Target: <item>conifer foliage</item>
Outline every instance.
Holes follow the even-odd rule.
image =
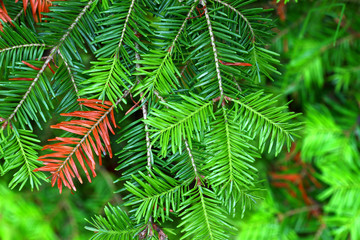
[[[118,162],[119,192],[125,199],[124,206],[105,207],[106,217],[97,216],[89,221],[89,230],[94,231],[94,239],[167,239],[168,234],[162,226],[173,219],[177,219],[180,239],[228,239],[235,228],[229,219],[256,198],[250,193],[258,187],[258,171],[254,164],[264,151],[277,155],[284,149],[289,149],[300,126],[294,119],[299,115],[288,111],[287,105],[278,104],[278,98],[266,93],[259,84],[264,78],[276,79],[277,54],[267,49],[272,24],[264,9],[251,7],[253,1],[231,0],[151,1],[146,0],[35,1],[23,1],[23,8],[11,0],[2,2],[1,17],[0,60],[3,73],[0,77],[1,127],[0,138],[1,172],[17,169],[10,186],[22,188],[27,182],[36,189],[46,179],[43,172],[50,172],[51,183],[62,191],[62,185],[76,192],[75,176],[82,184],[82,171],[91,182],[90,171],[95,178],[97,161],[101,164],[103,155],[115,156]],[[56,143],[45,145],[40,153],[34,129],[42,129],[53,116],[59,122],[50,128],[64,130],[65,134],[55,130],[56,137],[48,140]],[[120,130],[115,128],[139,110],[142,116]],[[119,142],[124,147],[113,155],[112,149]],[[110,142],[109,131],[119,137],[117,142]],[[91,56],[93,60],[87,68],[84,56]]]
[[[56,182],[61,193],[63,184],[70,189],[76,190],[75,186],[72,179],[76,176],[82,184],[82,180],[72,157],[75,154],[90,183],[91,179],[85,164],[90,168],[94,177],[96,176],[95,169],[95,161],[93,151],[99,158],[100,166],[102,162],[101,155],[107,152],[112,158],[112,152],[110,144],[109,131],[114,132],[107,115],[110,114],[113,125],[116,126],[113,110],[113,104],[109,101],[104,101],[104,104],[100,103],[103,101],[94,99],[90,100],[86,99],[77,99],[83,102],[79,104],[95,110],[89,111],[77,111],[70,113],[63,113],[62,116],[68,116],[81,118],[86,120],[73,120],[60,123],[51,126],[51,128],[64,130],[83,137],[82,138],[66,137],[57,137],[54,139],[49,139],[49,141],[58,141],[60,142],[44,146],[42,150],[49,149],[55,152],[41,156],[39,159],[45,166],[36,169],[33,171],[49,171],[52,175],[52,185],[54,186]],[[69,144],[75,145],[75,147],[68,147]]]

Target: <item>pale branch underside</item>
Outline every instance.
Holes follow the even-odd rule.
[[[127,16],[126,16],[124,25],[121,36],[119,41],[118,48],[119,49],[121,48],[123,40],[125,36],[125,33],[127,29],[127,25],[131,14],[136,0],[132,0],[132,2],[131,2]]]
[[[33,43],[31,44],[26,44],[14,46],[6,48],[0,50],[0,53],[13,50],[16,49],[20,49],[30,47],[46,47],[46,44],[38,43]]]
[[[145,123],[145,131],[146,137],[147,161],[147,165],[149,169],[150,171],[152,167],[151,147],[151,143],[150,138],[149,128],[148,124]],[[146,105],[145,100],[144,98],[141,98],[142,105],[143,119],[146,120],[147,120],[147,109]]]
[[[220,93],[221,99],[224,95],[224,92],[222,84],[222,80],[221,75],[219,63],[218,54],[215,41],[214,34],[212,28],[211,22],[208,10],[206,4],[206,0],[202,0],[202,4],[204,7],[204,11],[208,27],[210,38],[211,44],[213,51],[215,63],[216,70],[218,82]]]
[[[148,124],[145,123],[145,131],[147,155],[147,165],[149,170],[151,170],[152,166],[151,146],[150,134],[148,130],[149,130],[149,128]],[[142,109],[143,115],[143,119],[146,120],[147,120],[147,114],[148,116],[147,110],[147,106],[145,102],[145,100],[142,92],[141,97]],[[135,56],[136,60],[140,60],[140,56],[138,52],[135,52]],[[140,67],[140,63],[136,63],[136,69],[137,71]],[[136,77],[137,83],[141,82],[140,81],[138,74]],[[140,44],[136,43],[135,44],[136,49],[139,49],[139,45]],[[150,172],[149,175],[150,176],[151,176]]]
[[[71,80],[75,91],[78,99],[80,98],[80,97],[76,83],[74,78],[74,74],[73,74],[71,69],[67,61],[61,53],[59,49],[58,52],[58,53],[61,58],[62,58],[65,65],[69,74]]]
[[[15,22],[24,12],[24,8],[22,8],[19,12],[14,18],[13,21]],[[29,3],[28,2],[28,4],[29,4]]]
[[[195,165],[195,160],[191,150],[188,143],[187,139],[184,138],[184,142],[185,142],[186,149],[190,158],[192,167],[193,167],[195,177],[197,181],[197,184],[199,184],[198,180],[200,179],[199,176],[196,164]]]

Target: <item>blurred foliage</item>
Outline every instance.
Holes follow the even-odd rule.
[[[12,191],[6,186],[10,179],[3,177],[1,178],[0,193],[0,239],[8,240],[41,239],[45,240],[54,239],[89,239],[93,233],[85,230],[86,223],[84,219],[89,218],[94,214],[102,214],[104,206],[109,202],[116,204],[120,204],[121,200],[118,195],[112,194],[115,189],[113,184],[114,176],[104,168],[100,168],[99,176],[93,180],[92,184],[83,185],[78,189],[77,194],[72,194],[68,190],[59,196],[58,190],[47,185],[40,187],[40,191],[33,192],[28,190],[16,191]]]
[[[281,54],[282,78],[268,84],[273,91],[283,93],[284,97],[294,100],[290,105],[291,109],[303,112],[304,127],[301,138],[293,146],[290,152],[275,159],[270,155],[264,157],[269,160],[262,162],[264,170],[268,172],[269,195],[262,203],[255,205],[255,209],[247,214],[244,219],[238,221],[240,232],[237,239],[360,239],[360,203],[359,199],[360,153],[360,33],[360,1],[333,1],[329,0],[315,1],[282,1],[272,4],[279,18],[271,49]]]
[[[0,190],[1,199],[0,204],[0,238],[4,240],[19,239],[55,239],[56,235],[49,221],[45,221],[44,214],[39,207],[33,201],[29,201],[26,199],[24,194],[18,194],[8,189],[8,187],[4,183],[0,183]]]

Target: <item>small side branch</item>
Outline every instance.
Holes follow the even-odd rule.
[[[158,93],[155,89],[154,92],[154,93],[159,100],[160,98],[160,101],[165,102],[165,100],[159,93],[159,91]]]
[[[255,35],[252,27],[250,23],[246,17],[239,11],[235,8],[229,4],[224,2],[220,0],[215,0],[215,1],[220,3],[221,4],[222,4],[238,14],[245,22],[247,26],[248,26],[252,36],[252,41],[254,44],[255,40]]]
[[[188,139],[184,138],[183,139],[185,143],[186,149],[189,155],[194,172],[195,176],[196,183],[199,187],[201,185],[201,181],[199,175],[196,164],[195,165],[195,160],[192,153],[187,140]],[[164,99],[158,92],[154,91],[155,94],[160,100],[161,101],[165,103],[166,101]],[[186,68],[185,66],[183,70]],[[168,106],[165,107],[168,108]]]
[[[163,102],[166,102],[164,98],[162,97],[158,91],[154,90],[154,93],[159,100]],[[180,76],[184,76],[183,75],[187,68],[190,62],[191,61],[187,61],[185,65],[181,71],[180,74]],[[168,108],[167,105],[166,108]]]
[[[148,124],[145,124],[146,143],[147,155],[147,165],[149,169],[150,171],[152,167],[151,149],[151,143],[149,133],[149,128]],[[147,105],[145,102],[144,104],[145,100],[142,96],[141,99],[142,105],[143,119],[146,120],[147,120]],[[150,177],[150,172],[149,175]]]
[[[33,47],[46,47],[46,44],[34,43],[30,44],[26,44],[14,46],[6,48],[0,50],[0,53],[4,52],[9,51],[20,48]]]
[[[127,27],[128,22],[134,6],[135,0],[132,0],[131,4],[130,5],[128,13],[126,17],[122,33],[119,41],[118,48],[119,50],[121,46],[124,38]]]
[[[64,57],[61,53],[59,49],[58,52],[58,53],[61,58],[62,58],[65,65],[67,69],[72,82],[74,87],[74,89],[78,98],[80,98],[78,91],[78,89],[75,81],[74,76],[68,63]]]
[[[287,212],[283,213],[279,213],[278,216],[279,221],[283,221],[286,218],[294,215],[299,214],[306,212],[317,210],[321,209],[319,208],[321,207],[317,204],[313,204],[315,205],[306,206],[301,208],[291,210]]]
[[[187,152],[188,152],[191,162],[194,172],[195,176],[196,183],[199,187],[201,184],[201,182],[195,161],[192,153],[188,143],[187,139],[184,138],[184,140]]]
[[[219,63],[218,55],[216,46],[215,41],[214,34],[213,32],[209,14],[208,10],[206,6],[206,0],[202,0],[201,3],[204,7],[204,11],[207,23],[210,36],[211,43],[213,51],[214,56],[215,64],[217,75],[220,93],[221,97],[224,95],[224,91],[222,85],[222,81]]]
[[[233,75],[233,80],[239,91],[242,92],[242,90],[240,86],[236,80],[236,79]]]
[[[150,139],[149,126],[145,122],[146,145],[147,153],[147,165],[149,169],[150,171],[152,167],[151,146],[151,142]],[[147,105],[143,96],[143,92],[141,95],[141,97],[143,117],[144,120],[147,120]],[[140,60],[140,56],[138,52],[135,52],[135,56],[136,60]],[[140,81],[138,74],[136,77],[137,83],[141,82]],[[136,63],[136,69],[138,69],[140,68],[140,64],[138,63]],[[135,46],[138,50],[139,48],[139,47],[138,43],[135,43]],[[149,174],[148,173],[149,177],[151,176],[150,172]]]
[[[131,4],[130,4],[127,16],[126,16],[123,28],[119,41],[117,48],[115,51],[114,55],[113,53],[113,58],[111,66],[110,71],[108,71],[106,81],[105,87],[103,88],[102,93],[104,93],[109,86],[110,88],[110,80],[113,76],[112,77],[117,62],[119,58],[119,56],[118,56],[121,51],[120,50],[124,39],[131,13],[132,13],[135,2],[135,0],[132,0]]]
[[[183,75],[187,68],[190,62],[191,61],[187,61],[182,70],[180,73],[180,76],[184,76]]]
[[[169,52],[171,52],[171,51],[175,45],[183,30],[185,26],[187,21],[194,10],[195,9],[195,5],[193,5],[189,11],[179,30],[170,47],[169,48]]]
[[[18,14],[14,17],[13,21],[15,22],[24,12],[24,8],[22,8]]]
[[[326,228],[327,227],[326,223],[322,221],[321,225],[320,226],[315,234],[314,240],[316,240],[320,239],[321,236],[323,232]]]
[[[174,51],[172,51],[185,26],[186,23],[189,18],[189,17],[195,8],[195,5],[193,5],[191,9],[189,11],[186,18],[185,18],[172,43],[168,49],[166,54],[163,59],[162,62],[156,72],[155,76],[152,78],[154,79],[152,85],[153,86],[154,86],[158,79],[158,77],[161,73],[165,65],[165,63],[167,60],[167,59],[171,58]]]

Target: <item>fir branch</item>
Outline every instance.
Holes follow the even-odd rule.
[[[29,166],[29,162],[27,154],[26,154],[22,143],[20,139],[20,136],[17,134],[15,134],[15,137],[19,147],[20,147],[20,152],[24,160],[28,175],[30,176],[34,173],[32,171],[33,169],[33,168]]]
[[[228,222],[226,214],[220,204],[221,204],[212,190],[197,184],[196,186],[188,191],[185,195],[188,198],[182,202],[182,206],[178,211],[182,221],[177,227],[183,227],[182,232],[187,232],[180,239],[209,239],[214,240],[225,239],[229,239],[229,232],[224,229],[232,229]]]
[[[273,120],[267,117],[262,113],[256,109],[249,105],[245,102],[240,101],[242,100],[236,99],[230,99],[233,101],[237,103],[243,107],[250,111],[255,115],[265,120],[265,122],[266,122],[275,127],[281,132],[287,135],[288,136],[290,136],[290,131],[284,128],[281,124],[277,123]]]
[[[154,143],[160,136],[160,142],[162,154],[166,155],[167,151],[167,146],[171,143],[173,153],[175,153],[177,147],[182,152],[181,144],[182,146],[182,137],[187,138],[187,139],[191,148],[191,139],[194,138],[194,132],[201,132],[207,128],[206,122],[209,116],[212,115],[212,101],[205,102],[195,96],[192,98],[182,95],[180,96],[185,100],[180,103],[171,102],[167,103],[162,102],[163,105],[169,107],[164,110],[153,109],[151,117],[146,122],[154,128],[149,131],[154,132],[151,137],[152,137]]]
[[[91,239],[118,239],[129,240],[134,239],[134,236],[143,228],[135,225],[125,211],[118,207],[113,207],[110,203],[109,206],[106,206],[104,210],[106,217],[98,216],[90,219],[93,221],[85,220],[92,225],[84,227],[88,230],[96,233]]]
[[[283,145],[286,145],[289,150],[293,136],[297,136],[296,132],[300,129],[301,123],[289,123],[288,121],[300,115],[292,112],[285,112],[287,105],[279,107],[274,106],[277,101],[277,97],[271,99],[271,95],[262,96],[264,92],[260,91],[259,92],[253,93],[239,99],[234,99],[230,98],[229,100],[240,106],[240,111],[236,113],[239,120],[240,118],[241,128],[248,131],[254,135],[252,136],[259,136],[260,145],[259,147],[263,152],[267,141],[272,133],[269,149],[269,153],[274,146],[275,150],[276,156],[282,149]]]
[[[230,171],[228,180],[230,183],[236,181],[234,175],[233,163],[232,154],[232,149],[230,141],[231,136],[230,135],[229,126],[229,122],[227,114],[228,114],[225,109],[224,106],[222,109],[224,120],[225,129],[226,139],[227,155],[229,167],[229,171]]]
[[[156,220],[160,217],[165,221],[165,214],[168,218],[170,212],[176,212],[180,205],[184,192],[192,181],[188,179],[188,180],[180,182],[171,177],[166,175],[156,168],[150,173],[150,177],[141,172],[139,173],[141,178],[133,176],[135,183],[127,182],[125,184],[126,189],[134,195],[126,205],[131,205],[136,207],[137,211],[135,214],[138,224],[143,220],[145,223],[149,221]]]
[[[0,155],[2,150],[4,151],[3,156],[5,161],[4,168],[4,173],[8,172],[20,166],[14,174],[12,179],[9,184],[10,189],[20,185],[19,189],[20,191],[29,180],[32,191],[34,188],[38,189],[41,184],[40,180],[46,181],[44,173],[37,173],[32,171],[36,168],[42,164],[37,160],[37,151],[42,148],[38,145],[39,140],[37,138],[31,131],[27,130],[18,129],[7,127],[8,130],[6,134],[7,138],[4,139],[4,130],[0,130],[0,134],[3,139],[0,139]]]
[[[95,38],[95,42],[103,44],[104,45],[95,51],[97,59],[93,64],[92,68],[86,71],[92,77],[83,83],[90,85],[80,91],[80,95],[88,95],[103,100],[109,99],[111,102],[115,103],[117,99],[123,95],[123,88],[127,89],[135,84],[131,81],[130,77],[132,74],[128,68],[133,64],[133,56],[130,56],[131,49],[135,51],[133,41],[143,45],[135,34],[138,28],[137,26],[132,26],[136,29],[135,33],[131,28],[131,24],[135,22],[137,16],[141,19],[140,24],[146,24],[141,12],[138,12],[138,16],[134,14],[137,10],[137,4],[135,0],[130,1],[122,1],[115,4],[110,8],[117,17],[112,17],[102,18],[99,22],[99,26],[105,26],[102,30],[98,32],[100,34]],[[121,28],[114,28],[114,25],[119,25]],[[109,26],[109,22],[117,21]]]
[[[242,191],[254,185],[255,173],[257,170],[252,165],[256,157],[259,157],[255,147],[250,144],[251,139],[244,134],[240,127],[240,125],[236,120],[233,112],[229,110],[225,106],[215,112],[216,121],[211,123],[211,131],[207,134],[205,140],[210,157],[207,158],[205,167],[210,173],[208,179],[212,186],[220,191],[217,193],[223,197],[227,203],[240,200],[237,199]]]
[[[55,54],[59,48],[70,34],[71,32],[89,8],[91,4],[92,4],[94,0],[90,0],[87,4],[75,19],[74,21],[71,25],[67,30],[67,32],[63,35],[58,44],[51,49],[50,53],[46,59],[44,63],[29,87],[29,88],[19,103],[15,108],[11,115],[8,117],[7,121],[10,122],[24,102],[27,98],[33,88],[45,70],[47,66],[53,58]]]
[[[82,145],[85,141],[99,124],[103,122],[103,121],[107,116],[107,115],[111,113],[115,107],[116,106],[129,94],[129,91],[127,91],[122,97],[117,100],[115,104],[114,104],[106,111],[104,113],[93,125],[86,133],[76,145],[67,157],[63,162],[59,168],[58,168],[57,172],[58,174],[61,170],[69,161],[76,152]]]
[[[151,80],[150,86],[146,86],[147,90],[145,93],[146,93],[150,90],[157,91],[152,88],[157,85],[160,77],[163,73],[164,71],[166,72],[168,66],[167,61],[170,61],[172,65],[171,58],[174,52],[174,48],[179,38],[182,33],[189,18],[195,8],[195,3],[190,9],[187,14],[186,17],[182,23],[174,39],[168,49],[164,57],[163,57],[159,66],[156,70],[155,76],[151,76]],[[168,80],[171,81],[171,80],[172,79]]]
[[[119,208],[105,207],[106,217],[97,216],[87,229],[95,232],[93,239],[124,239],[167,238],[158,224],[164,223],[174,217],[180,222],[181,239],[208,239],[212,240],[229,239],[232,227],[227,214],[238,213],[256,199],[253,194],[257,170],[252,163],[259,157],[258,148],[253,145],[255,140],[259,140],[261,150],[268,146],[269,152],[274,148],[277,155],[286,143],[289,147],[299,125],[288,123],[298,114],[289,113],[286,104],[276,106],[276,98],[261,91],[255,92],[259,87],[252,83],[240,86],[241,81],[271,75],[276,72],[274,54],[263,45],[271,27],[271,20],[261,16],[262,9],[253,7],[252,1],[208,0],[182,1],[138,1],[134,0],[114,1],[85,0],[80,2],[73,0],[58,2],[46,16],[46,21],[34,33],[24,26],[31,23],[24,23],[13,33],[9,24],[3,27],[10,32],[1,34],[5,38],[1,53],[5,53],[0,62],[9,62],[14,55],[13,66],[5,66],[10,76],[2,76],[0,86],[6,86],[0,91],[5,107],[0,112],[8,128],[27,125],[31,128],[34,123],[45,126],[37,118],[48,119],[55,104],[60,108],[63,116],[80,118],[51,126],[77,135],[78,137],[57,137],[48,141],[58,141],[43,148],[54,151],[39,158],[46,165],[35,170],[53,173],[52,186],[57,181],[59,189],[64,185],[70,189],[76,190],[74,181],[76,177],[82,182],[78,169],[80,164],[90,182],[90,169],[95,177],[95,161],[108,153],[112,157],[111,143],[108,130],[114,133],[112,126],[117,124],[112,114],[128,96],[136,96],[140,101],[131,106],[129,111],[142,109],[135,122],[125,116],[120,134],[121,150],[117,153],[121,175],[118,180],[122,187],[119,192],[127,191],[125,206],[129,206],[130,216]],[[56,58],[64,62],[49,82],[46,68]],[[337,185],[332,182],[331,186],[322,196],[332,202],[338,195]],[[75,94],[85,107],[96,109],[92,111],[69,111],[75,104]],[[95,57],[90,69],[84,72],[82,62],[88,58],[82,52],[91,51],[87,56]],[[29,38],[15,38],[24,28]],[[45,49],[49,49],[50,54],[42,58]],[[343,200],[352,200],[349,192]],[[276,214],[271,211],[272,219],[276,221]],[[24,158],[23,148],[17,152]],[[38,41],[38,37],[42,38],[48,45]],[[28,172],[28,166],[25,162],[23,168]],[[91,99],[79,98],[84,94]],[[9,138],[18,143],[9,133]],[[16,16],[18,9],[11,14]]]
[[[109,83],[112,75],[113,71],[115,71],[115,66],[118,60],[118,57],[119,51],[123,43],[124,37],[125,37],[125,33],[127,29],[127,25],[134,6],[136,0],[132,0],[130,5],[129,8],[128,14],[126,16],[123,28],[118,45],[113,57],[113,59],[110,70],[108,73],[107,79],[106,80],[105,87],[102,92],[105,92],[106,90],[110,85]]]
[[[189,114],[185,116],[184,117],[184,118],[177,122],[172,123],[174,124],[169,124],[167,127],[160,130],[160,134],[162,134],[167,131],[171,131],[171,129],[175,128],[183,123],[187,122],[188,121],[205,109],[212,105],[212,102],[208,102],[201,106],[196,110]]]
[[[224,94],[223,86],[222,85],[222,81],[219,63],[218,54],[215,41],[214,34],[213,32],[209,14],[206,4],[206,0],[202,0],[201,4],[204,6],[204,11],[208,27],[210,38],[214,56],[215,64],[217,75],[220,93],[221,99],[223,98]]]

